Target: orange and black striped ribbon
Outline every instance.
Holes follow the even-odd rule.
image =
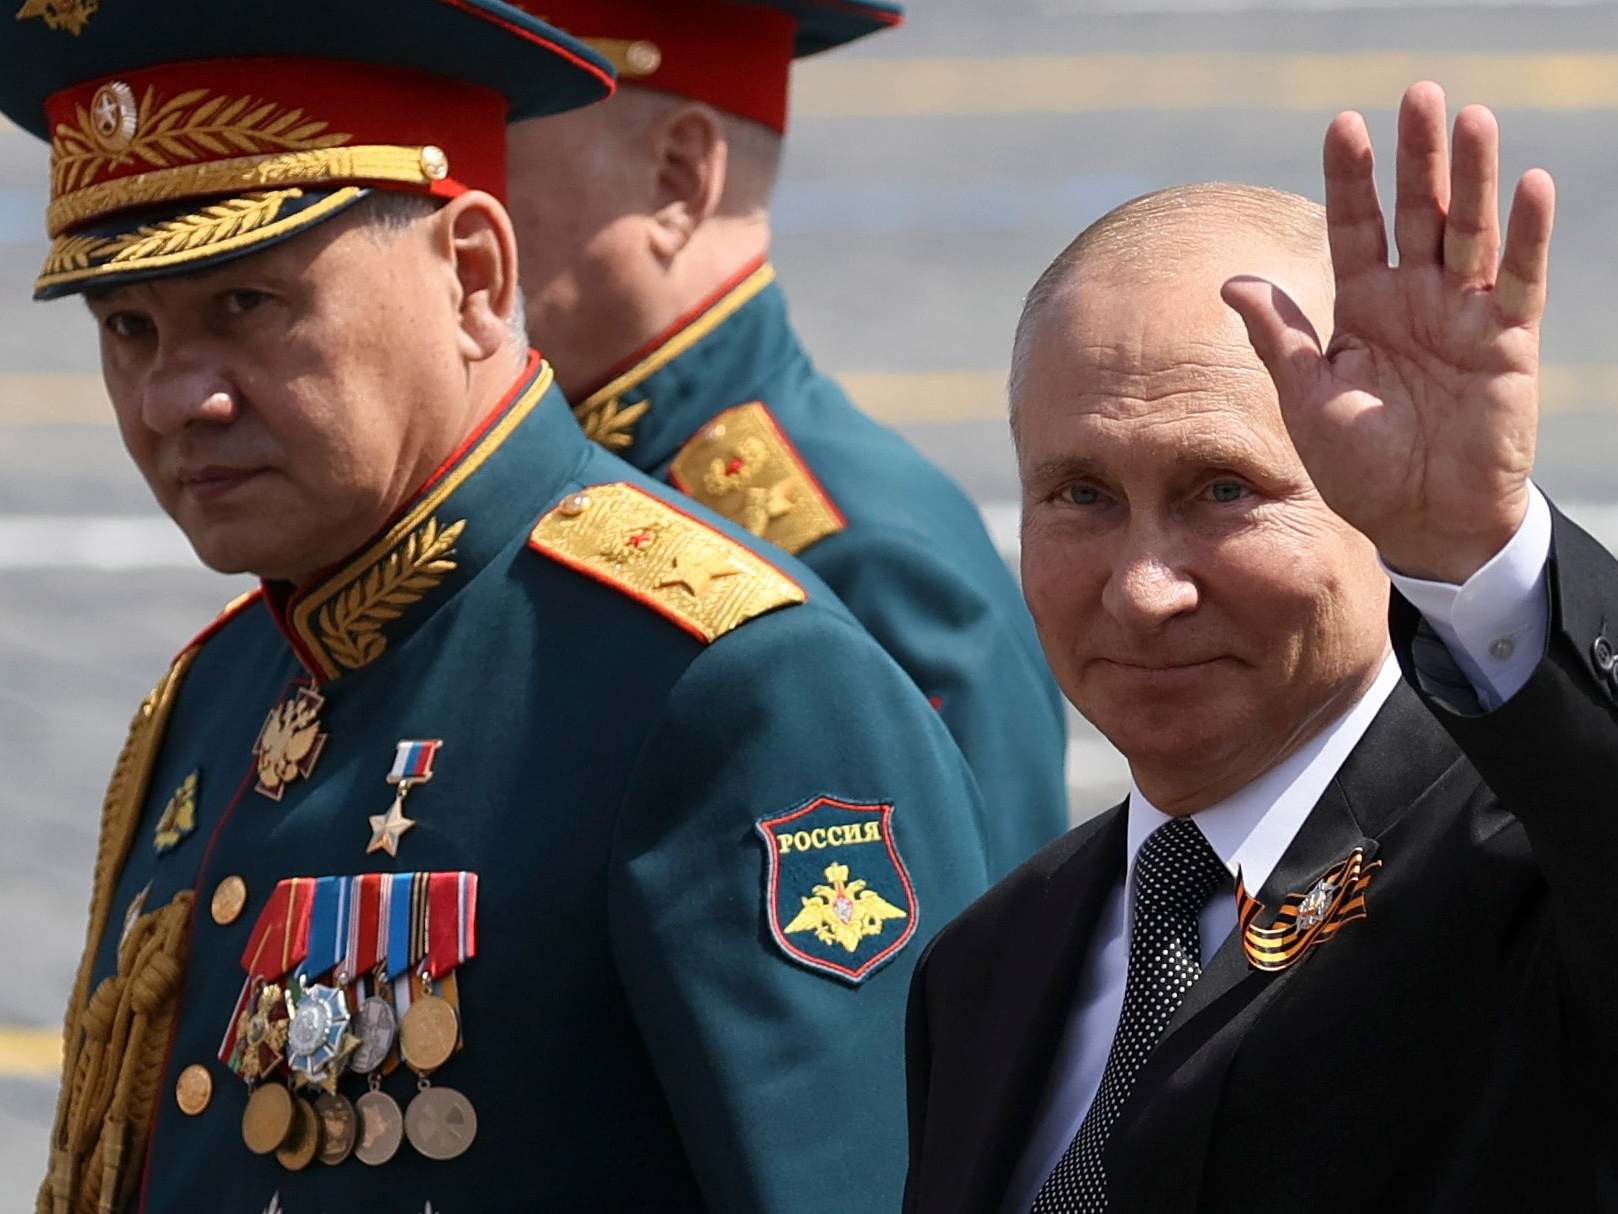
[[[1356,849],[1350,856],[1329,870],[1313,888],[1324,882],[1333,887],[1331,898],[1319,920],[1303,928],[1298,924],[1299,909],[1309,893],[1289,893],[1269,927],[1257,927],[1256,920],[1265,911],[1262,903],[1248,894],[1238,872],[1236,891],[1238,920],[1244,951],[1251,966],[1263,972],[1277,972],[1289,968],[1310,949],[1334,937],[1345,924],[1367,917],[1366,893],[1374,870],[1381,866],[1381,860],[1365,865],[1363,849]]]

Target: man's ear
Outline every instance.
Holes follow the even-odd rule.
[[[484,191],[468,191],[450,200],[438,211],[436,242],[453,270],[460,332],[458,338],[463,357],[469,362],[481,362],[498,354],[510,342],[512,321],[518,306],[518,258],[513,224],[502,203]]]
[[[710,106],[695,103],[681,106],[669,113],[649,133],[655,176],[650,239],[653,252],[663,261],[673,260],[686,246],[699,226],[718,211],[725,187],[729,151],[720,117]]]

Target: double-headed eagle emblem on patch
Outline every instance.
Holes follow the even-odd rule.
[[[802,909],[784,929],[786,934],[811,931],[822,944],[837,944],[852,955],[865,938],[881,935],[887,920],[908,918],[907,912],[895,906],[869,887],[865,880],[848,881],[850,871],[847,865],[835,863],[824,869],[827,884],[815,884],[811,896],[801,898]]]
[[[758,821],[757,829],[767,848],[765,910],[772,938],[786,957],[810,969],[858,984],[898,953],[915,934],[917,919],[916,896],[893,839],[892,805],[881,803],[856,803],[820,795],[791,811]]]

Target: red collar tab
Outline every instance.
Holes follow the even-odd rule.
[[[497,90],[411,69],[315,58],[246,58],[173,63],[95,79],[53,93],[45,103],[52,134],[52,197],[47,226],[53,237],[131,208],[282,186],[358,185],[449,197],[476,188],[504,198],[506,98]]]
[[[621,82],[697,100],[782,133],[786,126],[790,74],[798,31],[796,19],[774,8],[706,0],[517,0],[518,5],[581,40],[615,65]]]

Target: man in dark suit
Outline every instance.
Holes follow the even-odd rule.
[[[1031,293],[1017,340],[1011,400],[1024,488],[1024,588],[1064,692],[1131,760],[1131,797],[1039,853],[942,932],[917,968],[909,1005],[910,1211],[1588,1211],[1611,1203],[1618,920],[1608,906],[1618,848],[1617,565],[1532,486],[1538,355],[1554,197],[1549,176],[1535,170],[1518,184],[1503,254],[1497,211],[1498,131],[1488,111],[1472,106],[1456,118],[1452,169],[1442,91],[1426,83],[1408,91],[1400,114],[1396,268],[1390,268],[1364,120],[1345,113],[1326,136],[1326,223],[1300,198],[1242,187],[1191,187],[1127,204],[1080,237]]]

